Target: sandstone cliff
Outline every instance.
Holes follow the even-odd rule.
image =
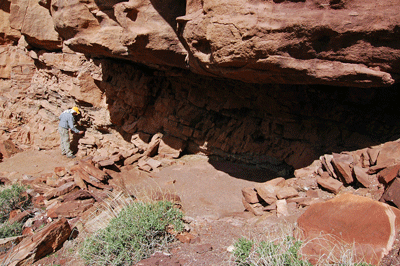
[[[297,168],[307,165],[322,154],[366,147],[398,137],[399,127],[397,105],[400,58],[399,33],[400,18],[398,1],[357,0],[253,1],[179,1],[29,0],[11,0],[0,3],[0,66],[1,114],[3,131],[22,143],[47,148],[57,146],[57,118],[62,110],[76,104],[82,107],[86,116],[82,121],[85,127],[110,132],[115,129],[128,141],[137,132],[145,141],[158,131],[185,141],[187,152],[205,152],[264,166],[285,174],[291,166]]]

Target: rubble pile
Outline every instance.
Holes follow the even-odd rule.
[[[296,170],[294,174],[296,176],[290,179],[278,178],[259,184],[254,187],[248,187],[242,189],[244,207],[249,211],[256,215],[262,215],[266,212],[275,212],[278,216],[287,215],[299,208],[303,208],[312,204],[330,199],[335,195],[347,192],[385,202],[398,208],[400,207],[400,199],[399,195],[400,183],[400,141],[398,140],[355,151],[329,154],[324,155],[307,167]]]

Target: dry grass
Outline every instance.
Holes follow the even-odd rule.
[[[263,235],[251,236],[251,234],[238,240],[235,245],[231,260],[234,265],[248,266],[252,265],[285,266],[299,266],[310,265],[308,259],[312,260],[314,265],[319,266],[333,265],[348,266],[366,266],[371,265],[364,262],[364,258],[359,255],[356,251],[356,245],[346,243],[331,235],[321,235],[310,240],[303,242],[296,240],[300,237],[299,230],[294,223],[281,223],[268,228]],[[313,257],[307,256],[302,252],[313,244],[313,248],[318,247],[320,251],[319,255]]]

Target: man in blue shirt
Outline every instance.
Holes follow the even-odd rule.
[[[60,134],[60,138],[62,155],[66,155],[69,158],[73,158],[77,157],[71,152],[70,147],[69,129],[75,133],[79,134],[83,134],[84,132],[85,131],[80,131],[76,128],[74,124],[75,122],[75,116],[79,115],[80,113],[79,109],[78,107],[74,107],[71,109],[65,110],[60,116],[59,118],[60,120],[58,129]]]

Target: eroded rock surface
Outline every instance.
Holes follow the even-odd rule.
[[[307,243],[302,250],[303,254],[311,261],[315,263],[322,255],[328,256],[334,254],[339,257],[343,250],[339,249],[346,245],[354,245],[353,249],[357,257],[364,261],[374,265],[378,265],[381,259],[390,252],[393,246],[400,226],[399,220],[400,214],[399,210],[388,205],[367,198],[349,194],[342,194],[333,199],[323,203],[317,203],[311,206],[298,220],[299,227],[302,231],[302,237]]]
[[[385,1],[372,0],[332,1],[315,0],[299,1],[217,1],[213,0],[173,1],[148,0],[112,1],[39,1],[13,0],[2,3],[0,17],[4,23],[2,29],[3,42],[15,41],[20,35],[24,35],[28,43],[34,47],[49,50],[61,49],[62,43],[70,49],[90,55],[124,59],[156,67],[177,67],[208,76],[221,77],[255,83],[321,84],[364,87],[389,86],[398,79],[400,50],[396,40],[399,33],[400,18],[397,0]]]

